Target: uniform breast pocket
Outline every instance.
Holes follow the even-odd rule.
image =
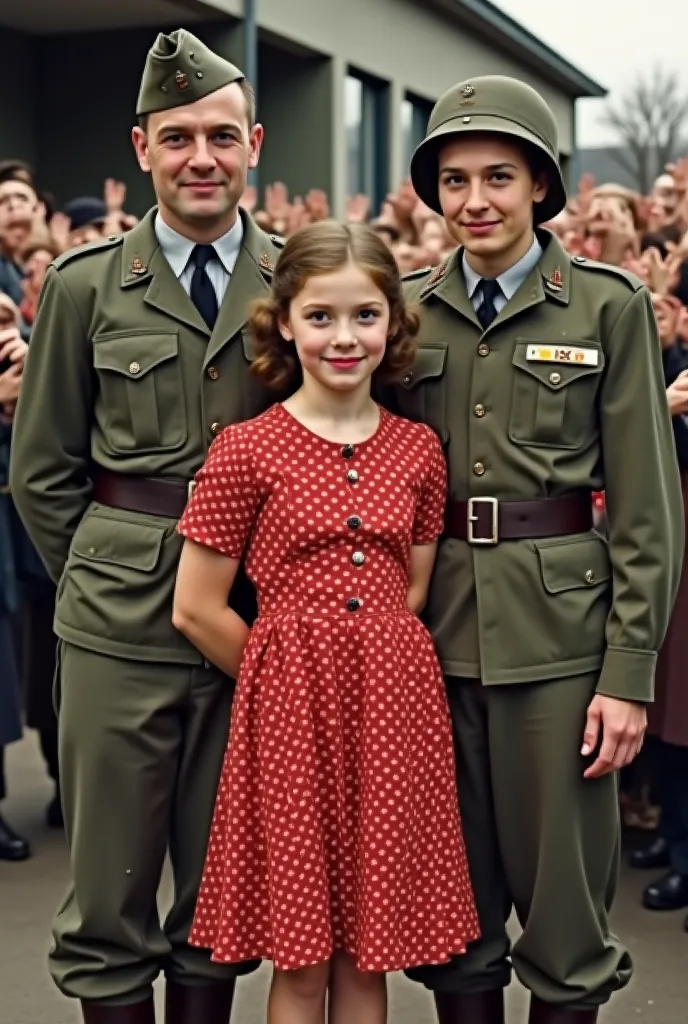
[[[94,367],[98,376],[100,392],[98,412],[107,441],[116,452],[151,452],[176,449],[185,445],[188,434],[187,416],[177,333],[128,332],[94,339]]]
[[[517,444],[574,450],[582,446],[594,429],[596,399],[605,363],[602,347],[594,341],[571,341],[568,348],[558,344],[517,340],[513,357],[513,389],[509,428],[509,438]],[[551,360],[529,357],[530,348],[536,348],[541,352],[549,348],[551,352]]]
[[[445,375],[448,347],[446,343],[425,343],[418,349],[413,367],[405,376],[398,388],[399,410],[403,416],[415,421],[425,423],[435,430],[442,442],[446,443],[448,437],[446,409],[447,401]]]

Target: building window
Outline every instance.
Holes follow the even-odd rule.
[[[414,152],[426,136],[428,123],[434,104],[408,93],[402,104],[401,114],[404,149],[405,166],[408,170]]]
[[[388,180],[387,88],[384,83],[371,77],[350,69],[345,82],[345,120],[347,136],[347,187],[349,195],[364,194],[370,197],[375,210],[379,209],[388,192]]]

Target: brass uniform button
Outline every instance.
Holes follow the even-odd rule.
[[[352,484],[357,483],[359,479],[359,475],[357,471],[353,470],[349,470],[347,473],[347,481]]]
[[[353,564],[358,567],[362,566],[365,562],[365,556],[363,552],[354,552],[352,556],[351,560]]]
[[[561,374],[555,371],[551,373],[549,377],[550,383],[554,385],[558,385],[561,381]]]
[[[489,346],[485,343],[481,343],[478,347],[477,351],[479,356],[484,357],[488,355],[490,351]]]
[[[96,551],[95,547],[89,547],[88,552],[89,556],[94,556],[96,555]]]
[[[141,369],[139,362],[134,361],[129,364],[129,372],[134,375],[138,374]]]
[[[585,574],[585,581],[587,585],[592,585],[596,582],[595,573],[591,570],[587,570]]]
[[[349,444],[342,447],[341,452],[341,456],[345,459],[349,460],[353,457],[355,453],[355,449],[354,445]]]
[[[403,381],[404,385],[408,385],[412,382],[413,378],[413,372],[409,372],[404,376]]]
[[[214,381],[218,380],[220,376],[219,370],[215,367],[212,366],[207,369],[207,374],[210,379]]]
[[[222,428],[220,423],[216,422],[211,424],[211,432],[215,437],[219,433]]]
[[[485,407],[481,404],[477,404],[474,408],[474,413],[476,417],[481,418],[485,416],[486,412]]]
[[[362,520],[359,516],[353,515],[348,518],[346,522],[348,527],[355,530],[360,528],[362,524]]]
[[[354,597],[347,600],[346,605],[348,610],[353,613],[359,610],[362,604],[361,599]]]
[[[482,476],[486,473],[486,468],[482,462],[476,462],[473,467],[473,471],[474,475],[478,476]]]

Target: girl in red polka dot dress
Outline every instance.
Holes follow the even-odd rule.
[[[382,1024],[386,1019],[385,972],[446,961],[479,936],[459,817],[450,720],[441,673],[430,638],[420,619],[444,516],[446,473],[441,445],[430,429],[385,412],[371,399],[371,379],[404,373],[413,360],[417,318],[405,308],[396,266],[384,244],[369,228],[323,223],[304,228],[287,242],[275,271],[272,295],[254,307],[255,371],[270,386],[299,386],[290,399],[252,420],[227,428],[215,439],[179,526],[184,541],[175,600],[175,623],[210,661],[238,680],[228,745],[190,942],[224,964],[264,958],[275,965],[268,1013],[270,1024],[324,1023],[328,991],[330,1024]],[[258,593],[259,615],[251,630],[228,605],[227,598],[242,558]]]

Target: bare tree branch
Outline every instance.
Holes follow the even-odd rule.
[[[665,165],[675,158],[684,132],[688,132],[688,95],[681,93],[679,73],[657,66],[647,76],[638,79],[615,103],[610,103],[601,119],[617,136],[621,144],[621,151],[613,154],[617,163],[633,177],[635,185],[645,194],[650,190],[653,175],[661,171]]]

